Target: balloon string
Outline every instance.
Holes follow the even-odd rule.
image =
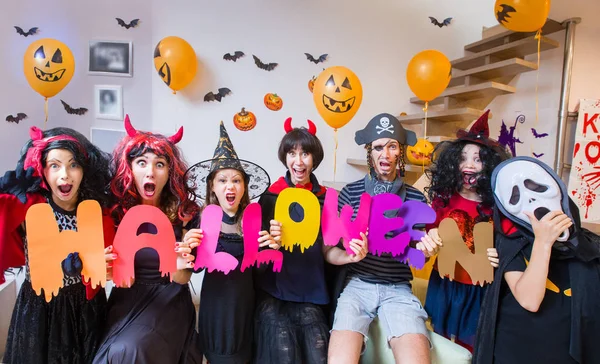
[[[428,105],[428,101],[425,102],[425,107],[423,108],[424,114],[425,112],[424,127],[424,138],[428,137],[427,136],[427,117]]]
[[[334,171],[333,182],[335,182],[336,178],[336,168],[337,164],[336,160],[337,156],[338,142],[337,133],[338,129],[336,127],[334,130],[334,139],[335,143],[334,156]]]
[[[538,125],[539,117],[539,98],[538,94],[539,80],[540,67],[541,49],[541,37],[542,29],[540,28],[537,32],[535,36],[535,40],[536,38],[538,42],[537,53],[537,60],[536,83],[535,93],[536,99],[536,114],[535,127],[539,126]]]
[[[48,113],[48,98],[46,97],[44,99],[45,101],[44,110],[45,116],[44,125],[44,129],[45,131],[47,127]]]
[[[176,91],[173,91],[172,94],[175,95],[176,93]]]

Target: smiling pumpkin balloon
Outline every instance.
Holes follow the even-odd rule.
[[[342,66],[336,66],[328,68],[321,72],[314,83],[313,96],[313,100],[319,113],[326,123],[335,129],[342,127],[348,123],[353,118],[361,104],[363,95],[362,86],[356,74],[347,68]]]
[[[173,36],[169,36],[161,40],[154,49],[154,64],[159,76],[163,82],[175,92],[181,90],[193,80],[197,71],[197,58],[194,50],[188,42],[181,38]]]
[[[423,166],[427,166],[431,164],[431,160],[432,154],[434,150],[434,146],[427,140],[422,138],[419,138],[414,146],[407,146],[406,153],[406,157],[409,163],[413,165]]]
[[[75,67],[75,63],[73,55],[70,49],[63,43],[57,40],[49,38],[44,38],[31,43],[25,52],[23,62],[23,68],[24,74],[31,88],[47,99],[59,93],[70,81],[74,73]]]
[[[545,23],[549,13],[551,4],[551,0],[496,0],[494,9],[496,18],[501,25],[510,30],[518,32],[535,32],[542,28]]]

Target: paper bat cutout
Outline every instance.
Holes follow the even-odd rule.
[[[134,19],[127,23],[123,20],[120,18],[115,18],[120,26],[121,26],[127,29],[134,27],[136,27],[138,24],[140,19]]]
[[[451,17],[444,19],[443,22],[439,22],[436,18],[430,16],[429,18],[432,24],[433,24],[441,28],[445,26],[448,26],[453,18]]]
[[[159,254],[159,270],[163,276],[168,276],[172,279],[173,275],[177,270],[177,254],[174,249],[176,240],[172,224],[166,215],[156,207],[148,205],[137,205],[128,210],[118,227],[113,244],[114,251],[119,257],[113,261],[113,281],[117,287],[130,287],[135,274],[134,261],[137,251],[143,248],[152,248]]]
[[[68,114],[79,115],[84,115],[88,110],[88,109],[83,107],[79,108],[73,108],[61,99],[62,100],[60,100],[63,105],[65,110]]]
[[[311,192],[307,190],[299,188],[287,188],[282,191],[276,201],[274,215],[274,219],[278,221],[282,224],[281,238],[281,246],[291,252],[295,245],[299,245],[302,253],[314,244],[318,236],[320,224],[319,220],[320,216],[320,205],[315,195]],[[293,203],[297,203],[301,205],[304,210],[304,219],[298,222],[294,221],[290,215],[290,207]]]
[[[231,90],[228,88],[219,88],[217,93],[216,94],[211,91],[204,96],[204,100],[205,102],[216,101],[221,102],[222,98],[231,94]]]
[[[310,54],[308,53],[304,53],[309,61],[310,61],[316,64],[323,62],[327,60],[328,54],[323,54],[316,59]]]
[[[60,232],[53,210],[49,204],[42,203],[31,206],[28,211],[26,217],[29,268],[32,287],[39,296],[43,292],[47,302],[51,301],[53,294],[55,297],[63,286],[63,278],[62,261],[67,257],[69,253],[78,252],[83,264],[81,275],[90,282],[93,288],[106,285],[106,265],[104,255],[104,245],[102,215],[101,208],[97,201],[87,200],[80,203],[77,209],[77,230],[64,230]]]
[[[509,5],[505,4],[500,4],[501,10],[497,12],[496,17],[498,21],[498,22],[502,23],[503,22],[507,22],[507,19],[512,17],[508,14],[511,12],[516,12],[515,8]]]
[[[246,55],[245,54],[245,53],[241,51],[235,51],[233,55],[230,53],[225,54],[223,57],[224,60],[232,61],[236,62],[237,60],[238,59]]]
[[[533,156],[537,158],[541,158],[545,153],[537,154],[534,152],[532,152]]]
[[[538,133],[535,128],[531,128],[531,130],[535,138],[541,138],[546,137],[550,134],[546,133]]]
[[[438,232],[443,244],[439,251],[437,261],[440,277],[448,276],[450,280],[454,279],[455,268],[457,263],[461,265],[467,272],[471,278],[473,284],[478,284],[482,286],[486,283],[492,282],[494,273],[493,268],[487,258],[487,249],[493,247],[493,225],[488,222],[483,222],[475,224],[473,228],[473,238],[475,249],[474,255],[464,242],[463,237],[455,220],[451,218],[445,218],[439,223]]]
[[[272,71],[276,67],[278,66],[278,63],[268,63],[266,64],[261,61],[257,56],[253,55],[254,61],[258,68],[268,71]]]
[[[18,113],[16,117],[12,115],[9,115],[6,117],[6,121],[9,122],[17,123],[17,124],[22,120],[28,117],[25,113]]]
[[[37,32],[39,28],[37,27],[30,28],[27,32],[24,32],[22,28],[18,26],[14,26],[15,29],[18,34],[23,36],[26,37],[30,35],[35,35]]]

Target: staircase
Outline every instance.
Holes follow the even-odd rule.
[[[480,116],[496,96],[513,94],[517,91],[515,87],[509,85],[510,81],[520,73],[537,70],[537,63],[526,61],[523,57],[538,53],[538,43],[534,33],[518,33],[507,30],[500,25],[483,30],[483,39],[465,46],[465,56],[452,61],[452,79],[447,89],[437,98],[429,102],[428,118],[428,140],[433,143],[454,139],[457,129],[466,127]],[[563,30],[561,23],[548,19],[542,30],[540,48],[541,52],[559,47],[559,42],[544,36]],[[406,165],[407,174],[404,180],[420,189],[428,185],[424,173],[424,168],[420,166]],[[406,129],[412,130],[421,135],[425,116],[423,112],[417,114],[397,116]],[[367,167],[366,159],[347,158],[347,163],[354,166]],[[340,190],[346,183],[323,181],[323,185]],[[413,97],[409,102],[419,105],[425,105],[420,99]]]

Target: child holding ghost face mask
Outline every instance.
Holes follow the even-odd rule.
[[[473,227],[475,223],[489,221],[492,215],[493,199],[490,183],[492,169],[508,156],[497,142],[489,138],[488,118],[489,109],[473,125],[469,130],[459,130],[456,140],[442,143],[436,148],[434,164],[428,173],[431,179],[431,185],[426,190],[436,214],[436,221],[429,227],[428,235],[416,246],[428,256],[434,255],[443,243],[437,231],[437,227],[444,218],[451,218],[455,220],[466,244],[472,252],[476,249],[473,239]],[[481,286],[472,281],[468,273],[460,266],[456,267],[454,280],[439,275],[436,263],[430,277],[425,307],[431,318],[435,332],[448,338],[455,337],[456,342],[472,351],[481,303],[488,285]],[[493,264],[497,262],[495,249],[490,249],[487,256]]]
[[[600,236],[581,228],[577,206],[570,200],[564,183],[549,167],[536,159],[528,157],[518,157],[502,163],[493,171],[492,182],[496,204],[494,215],[496,235],[495,239],[500,259],[500,264],[481,311],[473,363],[595,363],[600,362],[600,351],[596,349],[600,324]]]

